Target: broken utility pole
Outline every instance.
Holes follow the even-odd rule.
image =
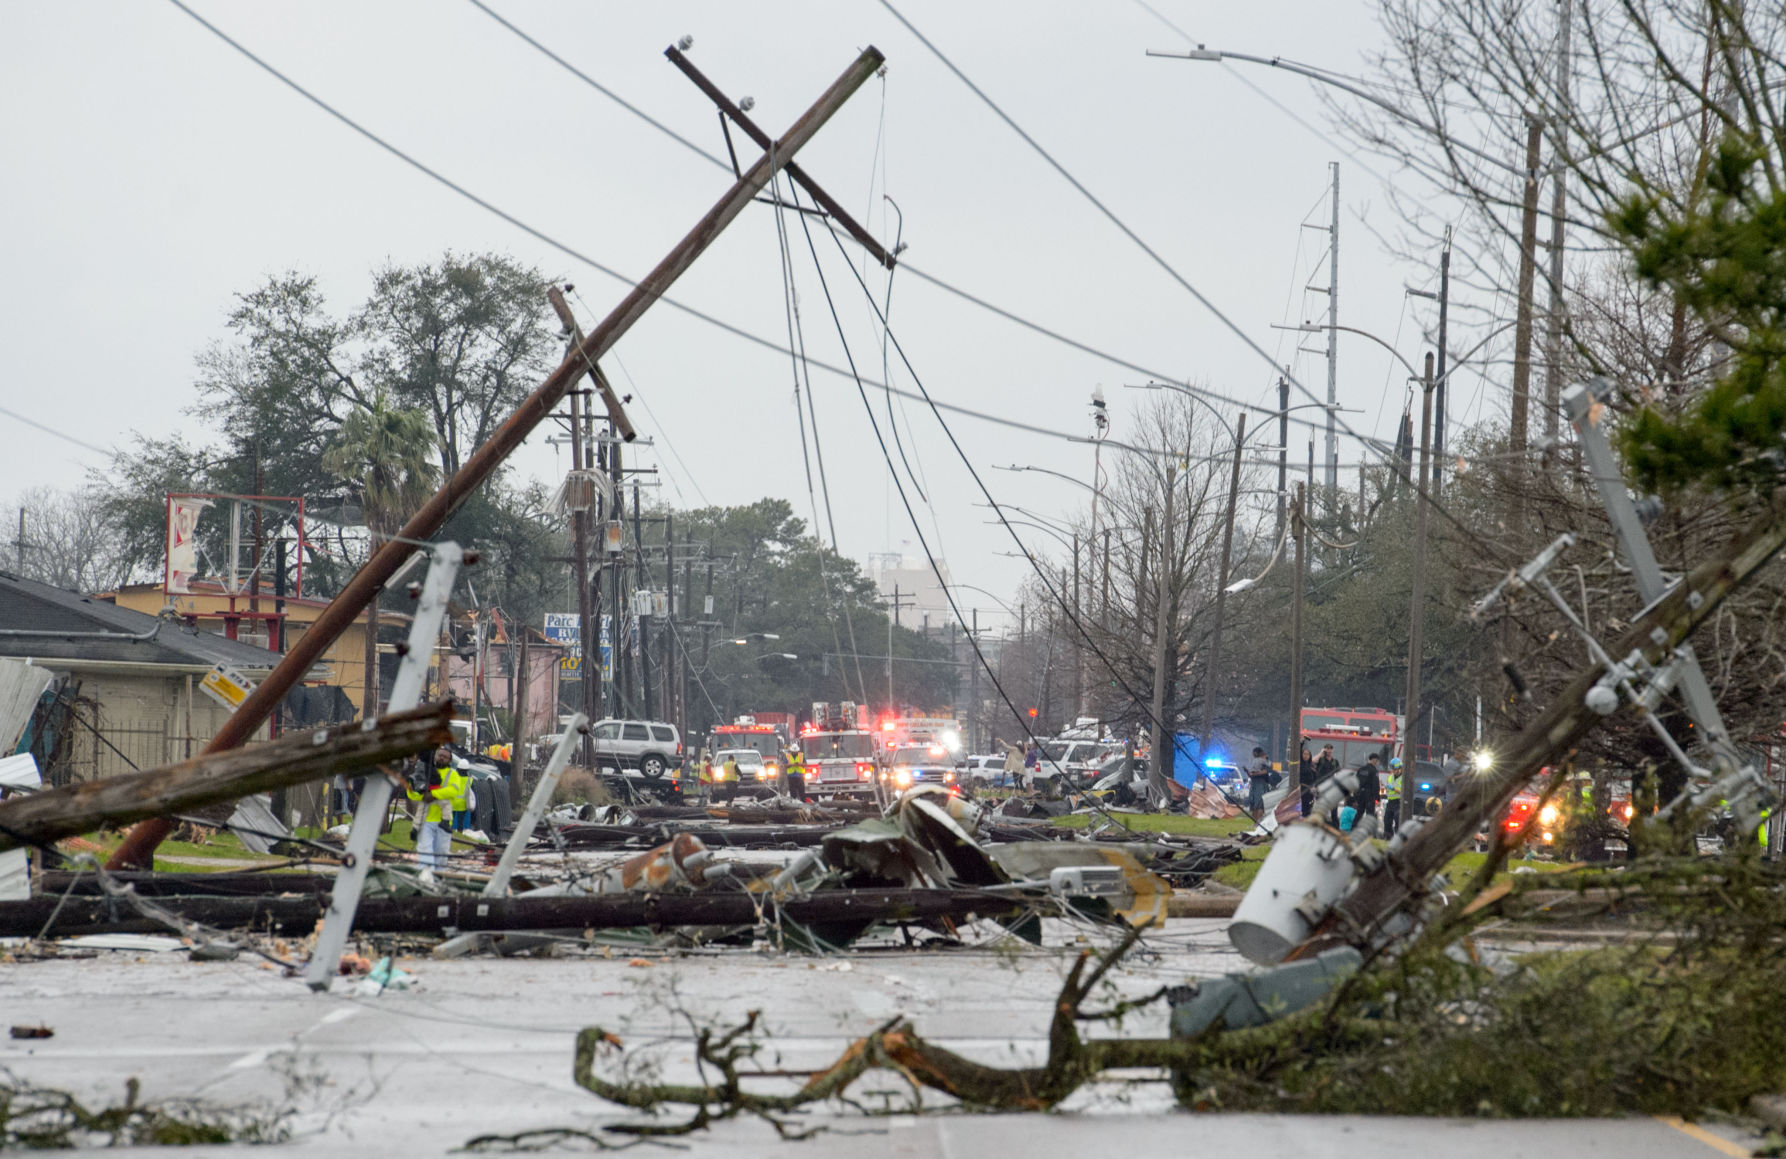
[[[356,928],[363,932],[440,935],[447,931],[470,932],[621,929],[676,926],[775,927],[778,917],[803,926],[833,923],[874,923],[1017,916],[1034,905],[1021,897],[970,889],[831,889],[784,901],[740,890],[669,893],[623,892],[602,895],[498,898],[478,896],[371,898],[361,901]],[[44,897],[0,904],[0,937],[54,937],[107,932],[153,932],[166,927],[154,919],[120,911],[109,897]],[[184,919],[223,929],[249,928],[308,933],[325,913],[327,900],[317,895],[233,897],[170,896],[158,898],[158,907]]]
[[[83,782],[0,801],[0,850],[43,844],[91,832],[104,826],[185,811],[208,804],[318,780],[411,755],[451,740],[452,701],[446,701],[363,722],[303,730],[249,749],[202,755],[170,766]]]
[[[1426,883],[1478,830],[1544,767],[1572,749],[1605,718],[1592,705],[1589,693],[1609,677],[1608,665],[1595,662],[1562,691],[1545,711],[1499,753],[1493,770],[1464,781],[1459,794],[1400,848],[1360,877],[1356,888],[1337,905],[1316,934],[1294,956],[1306,956],[1335,937],[1365,941],[1402,932],[1393,920],[1426,895]],[[1786,506],[1775,506],[1743,533],[1723,557],[1710,560],[1684,577],[1605,651],[1628,666],[1633,658],[1656,670],[1675,660],[1675,651],[1697,625],[1715,615],[1723,600],[1786,546]]]
[[[568,389],[638,321],[844,103],[885,61],[873,46],[866,48],[818,100],[734,184],[662,261],[634,287],[581,344],[463,464],[458,472],[392,537],[384,542],[209,743],[207,753],[240,747],[270,715],[273,709],[412,554],[418,541],[431,540],[445,522],[555,408]],[[109,860],[107,868],[143,867],[151,863],[156,846],[173,830],[172,820],[157,818],[137,824]]]

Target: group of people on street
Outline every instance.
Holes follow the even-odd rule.
[[[1377,816],[1381,806],[1381,833],[1385,838],[1393,836],[1399,827],[1401,803],[1403,796],[1403,759],[1372,751],[1358,770],[1356,787],[1344,794],[1328,822],[1349,833],[1363,816]],[[1307,741],[1301,745],[1299,767],[1300,806],[1303,817],[1310,816],[1315,810],[1315,790],[1341,770],[1331,743],[1324,745],[1318,757],[1312,757]]]

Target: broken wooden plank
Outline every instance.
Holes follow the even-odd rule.
[[[1011,916],[1030,906],[1024,899],[982,891],[907,889],[839,889],[777,903],[764,894],[728,890],[680,894],[627,893],[578,897],[518,897],[502,899],[467,896],[362,899],[354,923],[357,932],[438,935],[449,932],[607,929],[685,926],[752,926],[777,914],[804,926],[846,922],[890,922]],[[327,910],[327,897],[309,895],[272,897],[161,897],[156,905],[182,918],[216,928],[308,934]],[[55,914],[46,936],[61,937],[98,933],[155,931],[165,927],[106,898],[69,897],[56,914],[59,897],[43,896],[24,902],[0,903],[0,936],[35,936]]]
[[[406,757],[450,740],[451,700],[360,723],[303,730],[261,745],[209,754],[161,768],[85,782],[0,802],[0,850],[50,842],[91,832],[105,826],[182,812],[203,805],[308,782]]]

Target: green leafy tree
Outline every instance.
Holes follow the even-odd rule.
[[[450,475],[559,361],[559,337],[548,319],[545,280],[538,271],[497,255],[456,256],[449,252],[437,263],[411,267],[389,266],[377,273],[370,298],[354,317],[354,329],[367,345],[361,361],[361,376],[404,406],[427,414],[436,435],[441,468]]]
[[[439,474],[431,456],[433,433],[426,415],[419,410],[393,407],[382,393],[375,393],[364,407],[348,414],[320,459],[323,470],[348,483],[358,492],[367,527],[382,538],[393,535],[438,485]]]
[[[1637,272],[1650,285],[1666,288],[1716,335],[1731,352],[1722,377],[1675,414],[1647,407],[1625,429],[1624,446],[1630,467],[1649,485],[1673,490],[1697,482],[1717,487],[1773,487],[1781,480],[1786,420],[1786,195],[1765,152],[1734,134],[1720,143],[1706,176],[1707,193],[1702,205],[1682,207],[1657,193],[1642,191],[1628,198],[1611,220],[1616,232],[1629,243]]]

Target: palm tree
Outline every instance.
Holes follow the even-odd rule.
[[[439,472],[431,456],[437,442],[432,424],[423,410],[392,408],[383,394],[378,392],[366,406],[347,415],[321,459],[322,468],[358,489],[365,523],[375,540],[395,535],[413,511],[437,488]],[[369,605],[364,670],[362,717],[376,715],[381,693],[377,660],[378,602],[376,596]]]

